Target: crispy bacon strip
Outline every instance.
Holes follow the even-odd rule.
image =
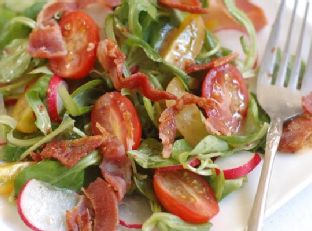
[[[170,93],[163,91],[155,89],[151,84],[147,76],[143,73],[136,73],[126,78],[123,77],[123,71],[125,60],[125,56],[119,48],[117,44],[111,40],[107,39],[100,42],[98,47],[97,54],[99,60],[104,69],[109,73],[109,75],[113,82],[114,86],[117,90],[121,90],[122,88],[135,89],[140,91],[145,97],[150,99],[154,101],[165,100],[176,99],[176,97]]]
[[[89,185],[88,188],[83,190],[86,197],[90,200],[92,207],[94,210],[94,231],[115,231],[118,224],[118,204],[117,199],[114,192],[107,182],[100,178],[97,178],[94,182]]]
[[[163,111],[160,117],[159,122],[159,138],[162,140],[163,148],[162,154],[164,158],[169,158],[172,151],[173,142],[174,142],[176,134],[176,123],[175,118],[178,112],[182,110],[185,105],[195,104],[206,111],[212,112],[206,120],[205,123],[206,127],[212,134],[216,134],[218,135],[223,134],[227,135],[231,134],[230,128],[226,126],[223,121],[222,109],[219,103],[212,99],[200,97],[190,94],[185,94],[175,102],[177,103]]]
[[[104,178],[114,190],[117,196],[118,201],[121,201],[124,197],[126,193],[131,187],[132,183],[131,179],[132,175],[132,172],[131,163],[127,156],[126,155],[122,158],[116,159],[108,159],[104,158],[100,166],[101,172]]]
[[[200,0],[159,0],[159,3],[169,8],[177,9],[183,11],[196,14],[205,14],[209,12],[208,9],[202,8],[202,6]]]
[[[94,213],[92,208],[90,208],[90,203],[85,196],[81,196],[81,197],[78,203],[71,211],[67,211],[66,214],[66,218],[67,230],[70,231],[92,231],[92,224],[93,226],[92,219],[93,221],[92,214]]]
[[[101,150],[103,157],[102,163],[101,163],[100,167],[102,175],[106,181],[110,184],[116,193],[118,201],[121,201],[126,193],[131,187],[132,183],[131,179],[132,175],[131,163],[126,154],[126,147],[121,143],[117,137],[111,134],[104,128],[97,123],[97,127],[104,137],[104,141],[102,145]]]
[[[59,26],[54,22],[52,21],[51,25],[48,25],[44,27],[38,27],[34,29],[31,33],[29,37],[29,45],[28,50],[32,56],[32,57],[39,58],[55,58],[63,56],[67,54],[66,44],[65,43],[62,36],[62,33]]]
[[[174,107],[170,107],[165,110],[162,113],[159,119],[159,138],[162,140],[163,148],[162,154],[164,158],[169,158],[172,150],[174,140],[175,140],[177,126],[176,128],[176,118],[175,120],[178,110]]]
[[[303,115],[298,116],[291,120],[285,123],[283,128],[283,132],[279,146],[279,150],[283,152],[293,153],[306,146],[311,146],[312,128],[312,115],[307,114],[303,114]]]
[[[302,97],[302,105],[304,112],[308,114],[312,114],[312,91],[309,95]]]
[[[223,0],[210,0],[209,3],[208,13],[203,15],[204,20],[207,28],[212,31],[218,31],[226,29],[238,30],[246,33],[246,30],[241,24],[236,21],[228,11],[224,4]],[[259,31],[267,25],[267,20],[263,10],[259,7],[252,3],[248,0],[236,0],[237,7],[244,11],[253,23],[255,27],[256,31]]]
[[[83,9],[92,4],[97,4],[104,7],[103,13],[111,12],[112,8],[118,6],[121,1],[119,0],[66,0],[68,1],[61,0],[53,1],[45,5],[41,12],[39,14],[37,18],[37,26],[31,33],[29,39],[29,45],[28,49],[31,55],[36,58],[58,58],[67,55],[67,50],[65,42],[63,39],[61,30],[57,22],[54,18],[57,15],[63,14],[64,12],[68,12]]]
[[[60,161],[65,166],[70,168],[74,166],[78,161],[103,144],[104,140],[102,136],[98,135],[99,136],[94,136],[84,137],[79,139],[73,140],[67,140],[53,141],[47,144],[40,154],[44,158],[54,158]]]
[[[238,57],[238,53],[236,53],[234,52],[227,56],[221,57],[211,61],[211,62],[204,64],[195,64],[187,65],[185,69],[186,73],[190,73],[207,70],[217,67],[218,67],[233,61],[234,60]]]
[[[61,1],[59,2],[53,2],[46,4],[42,11],[39,14],[37,18],[37,26],[31,33],[29,37],[29,45],[28,50],[33,57],[38,58],[55,58],[64,56],[67,54],[67,50],[65,42],[63,39],[61,30],[57,22],[53,18],[56,14],[76,10],[78,5],[73,1]]]

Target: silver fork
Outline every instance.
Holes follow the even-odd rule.
[[[260,67],[257,83],[257,97],[260,104],[270,117],[271,121],[267,136],[267,140],[263,165],[260,179],[252,210],[248,222],[248,231],[260,231],[262,227],[267,195],[274,159],[279,143],[282,131],[283,123],[286,119],[290,118],[301,112],[301,97],[312,90],[312,43],[310,50],[307,67],[301,86],[298,83],[299,79],[304,36],[307,28],[307,19],[309,8],[309,0],[306,4],[306,8],[297,47],[296,56],[290,79],[287,85],[286,80],[287,67],[290,57],[290,46],[293,42],[296,12],[299,0],[296,0],[293,8],[291,22],[288,31],[288,35],[276,80],[273,83],[272,75],[276,58],[276,52],[278,44],[278,40],[281,29],[285,29],[284,19],[282,20],[285,9],[286,0],[282,0],[280,7],[268,41],[262,63]]]

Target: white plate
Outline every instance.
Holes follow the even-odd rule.
[[[311,169],[312,157],[312,150],[302,150],[299,154],[293,155],[278,154],[274,163],[274,168],[271,181],[266,212],[266,216],[270,215],[277,209],[312,182],[312,173]],[[252,202],[255,194],[260,173],[261,167],[260,164],[248,177],[248,181],[243,188],[233,193],[220,202],[220,213],[212,220],[213,226],[212,231],[239,231],[243,230],[247,222],[248,216],[252,206]],[[20,219],[17,213],[16,206],[7,202],[5,198],[0,198],[0,231],[26,231],[31,229],[26,227]],[[267,0],[256,0],[254,2],[263,7],[271,25],[275,15],[279,1]],[[259,58],[261,57],[270,29],[270,25],[258,35]],[[234,47],[239,47],[238,39],[233,39],[234,36],[240,36],[232,31],[219,33],[223,37],[232,39],[224,42],[225,46]],[[312,11],[309,17],[310,21],[308,34],[311,35],[312,25]],[[302,7],[298,12],[299,17],[304,14]],[[288,33],[284,31],[284,39]],[[286,17],[289,21],[290,16]],[[292,0],[287,3],[291,4]]]

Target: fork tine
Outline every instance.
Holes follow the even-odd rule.
[[[304,76],[302,82],[301,86],[301,90],[306,94],[312,91],[312,39],[311,42],[309,54],[309,57],[307,63],[307,68]]]
[[[288,88],[293,89],[297,89],[298,85],[299,76],[300,76],[301,63],[301,59],[303,48],[303,44],[304,36],[306,31],[307,25],[307,18],[309,10],[310,4],[310,3],[308,0],[306,3],[306,8],[304,18],[302,24],[299,42],[298,43],[296,54],[296,58],[295,63],[292,70],[289,85],[288,83]]]
[[[262,62],[260,66],[258,78],[258,86],[261,86],[262,83],[267,83],[271,82],[271,78],[270,77],[273,72],[277,49],[276,49],[279,36],[281,27],[282,18],[285,8],[285,0],[281,0],[277,15],[270,34],[262,60]]]
[[[284,50],[284,53],[279,70],[277,76],[275,83],[272,83],[278,86],[284,86],[287,71],[288,63],[290,55],[290,47],[293,37],[293,33],[295,18],[296,13],[298,4],[298,0],[295,0],[295,4],[292,13],[291,21],[288,33],[288,35]]]

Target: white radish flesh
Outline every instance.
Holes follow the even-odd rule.
[[[56,231],[54,230],[62,231],[66,231],[66,211],[71,209],[77,204],[79,199],[79,195],[72,191],[58,188],[51,185],[38,180],[32,179],[26,183],[20,192],[17,200],[18,212],[25,224],[35,231]]]

